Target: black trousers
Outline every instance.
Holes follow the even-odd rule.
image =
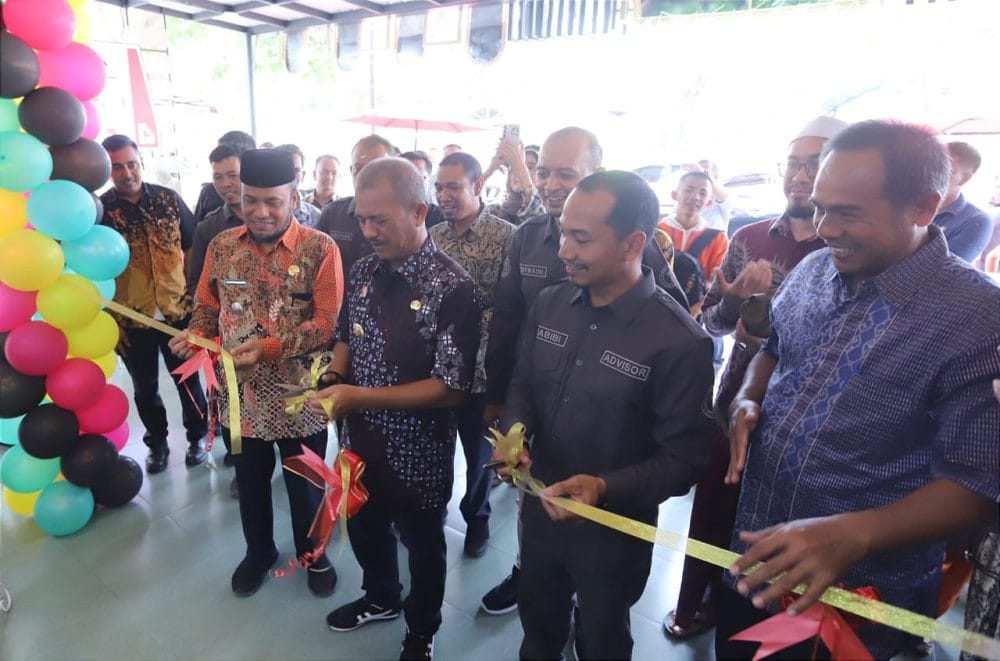
[[[167,442],[168,428],[166,411],[159,393],[159,358],[161,354],[169,372],[176,369],[183,361],[172,353],[167,344],[170,337],[157,330],[146,328],[126,328],[125,333],[130,346],[124,352],[122,357],[132,381],[137,412],[146,430],[143,441],[151,448],[164,447]],[[182,418],[189,444],[197,443],[207,432],[207,403],[199,375],[195,374],[183,383],[179,383],[179,376],[171,375],[177,388],[182,410]],[[185,321],[175,325],[181,329],[187,326]]]
[[[349,538],[357,560],[363,571],[362,587],[368,600],[382,607],[395,608],[402,607],[409,632],[421,635],[433,635],[440,627],[446,575],[446,545],[444,533],[444,521],[446,506],[430,510],[417,510],[378,496],[383,491],[378,484],[367,484],[371,498],[348,522]],[[397,556],[397,539],[390,528],[394,523],[400,540],[407,549],[411,583],[408,597],[401,601],[402,587],[400,583]]]
[[[582,659],[630,659],[633,646],[629,610],[643,594],[651,564],[652,546],[616,532],[597,530],[597,524],[586,522],[546,523],[538,517],[539,502],[527,496],[523,506],[524,527],[518,590],[518,610],[524,633],[520,654],[520,659],[559,659],[568,639],[573,611],[573,595],[576,594],[576,651]]]
[[[273,516],[271,478],[275,465],[275,446],[282,460],[302,454],[301,446],[305,445],[321,457],[325,456],[327,441],[327,429],[307,437],[267,441],[250,437],[242,437],[242,454],[234,455],[236,476],[239,489],[239,508],[247,549],[247,555],[254,563],[267,564],[276,550],[273,535]],[[300,476],[282,469],[288,497],[296,555],[300,556],[314,549],[314,542],[307,536],[324,492]],[[226,447],[230,447],[230,430],[223,426],[223,436]]]
[[[464,452],[466,464],[466,492],[460,503],[460,511],[467,525],[476,521],[485,524],[488,520],[491,511],[489,500],[490,485],[492,480],[492,471],[483,469],[483,465],[490,461],[492,454],[492,447],[485,437],[486,425],[483,420],[483,416],[486,404],[485,393],[467,396],[456,412],[459,438]]]
[[[729,638],[745,629],[771,617],[771,613],[765,610],[756,609],[750,601],[727,586],[723,586],[716,595],[717,617],[715,647],[716,657],[719,661],[735,659],[752,659],[760,643],[754,642],[730,641]],[[768,659],[785,660],[797,660],[806,659],[825,660],[831,658],[828,650],[822,642],[817,642],[813,639],[791,646],[768,657]]]

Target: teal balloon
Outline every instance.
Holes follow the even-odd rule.
[[[113,300],[116,292],[116,281],[113,279],[108,279],[106,280],[102,280],[94,281],[94,283],[104,300]],[[102,303],[101,307],[102,309],[107,306]]]
[[[95,225],[88,232],[78,239],[61,242],[67,265],[77,273],[96,281],[112,279],[122,273],[128,264],[130,253],[127,242],[118,232],[107,226]]]
[[[17,105],[11,99],[0,99],[0,132],[13,131],[18,131],[20,128]]]
[[[71,535],[84,527],[92,517],[95,505],[93,494],[90,489],[80,487],[64,480],[52,483],[43,490],[35,503],[34,514],[35,521],[42,530],[53,536]]]
[[[25,416],[22,415],[14,418],[4,418],[0,419],[0,444],[11,446],[19,445],[18,429],[20,422]]]
[[[47,180],[51,175],[53,164],[51,154],[44,144],[32,136],[18,131],[5,131],[0,134],[0,188],[20,192],[32,190]]]
[[[20,493],[32,493],[40,490],[51,484],[58,474],[60,469],[60,458],[39,459],[28,454],[21,446],[17,445],[6,451],[0,464],[0,482],[10,490]]]
[[[29,221],[36,229],[54,239],[62,241],[74,240],[82,237],[94,226],[96,219],[96,208],[93,196],[79,184],[66,180],[54,180],[42,184],[33,191],[27,202],[27,213]]]

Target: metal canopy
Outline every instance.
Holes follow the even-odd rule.
[[[334,23],[354,22],[376,16],[418,13],[437,8],[465,5],[478,5],[499,4],[504,0],[244,0],[240,2],[225,2],[213,0],[98,0],[105,3],[128,9],[138,9],[242,32],[251,35],[282,31],[292,31]]]

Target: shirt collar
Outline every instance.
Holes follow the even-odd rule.
[[[462,234],[458,234],[455,230],[454,221],[445,219],[446,225],[448,230],[449,238],[459,238],[467,234],[470,235],[475,236],[475,230],[484,216],[487,215],[487,208],[480,198],[479,212],[470,226]]]
[[[551,240],[558,244],[561,238],[561,231],[559,227],[558,217],[553,215],[548,215],[549,222],[548,231],[544,238],[545,241]]]
[[[627,325],[631,323],[642,309],[647,299],[655,293],[657,286],[651,268],[642,265],[642,276],[639,282],[605,307]],[[590,306],[589,291],[580,287],[571,300],[571,305],[582,303]]]
[[[946,214],[959,216],[968,204],[962,193],[960,192],[957,198],[949,205],[938,213],[938,217]]]
[[[152,191],[147,183],[143,181],[142,185],[142,194],[139,199],[134,203],[120,196],[117,191],[113,186],[110,190],[112,195],[111,202],[126,203],[136,206],[140,206],[143,200],[152,196]]]
[[[667,222],[670,227],[686,232],[701,230],[707,228],[708,224],[706,220],[703,217],[699,215],[699,219],[695,226],[688,228],[683,227],[676,219],[676,216],[672,215],[668,217]]]
[[[392,271],[388,261],[381,259],[377,260],[374,272],[386,274],[392,272],[398,273],[412,286],[416,286],[417,280],[426,271],[423,267],[437,251],[436,245],[428,233],[426,240],[418,250],[406,258],[398,268]]]
[[[859,289],[859,294],[866,288],[872,287],[891,304],[897,307],[906,303],[919,290],[924,287],[927,280],[933,277],[942,264],[948,257],[948,248],[942,230],[934,225],[928,225],[928,241],[912,255],[887,269],[862,285]],[[827,269],[831,279],[836,281],[848,291],[847,283],[829,260]]]
[[[295,252],[299,240],[300,232],[300,225],[293,214],[289,227],[282,236],[278,239],[277,245],[283,245],[291,252]],[[244,238],[248,240],[252,239],[245,224],[241,224],[236,230],[237,239]]]
[[[791,236],[791,231],[789,218],[787,212],[772,221],[768,230],[768,234],[772,236],[776,234],[783,236]]]

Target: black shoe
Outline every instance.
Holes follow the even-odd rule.
[[[329,613],[326,619],[330,629],[337,631],[350,631],[358,628],[369,622],[383,620],[389,620],[396,619],[401,613],[401,607],[384,608],[369,601],[363,597],[362,598],[347,604]]]
[[[239,488],[237,479],[234,475],[229,485],[229,492],[230,496],[234,499],[239,499]]]
[[[233,467],[235,464],[235,457],[228,451],[224,454],[223,461],[224,466],[229,467]]]
[[[464,552],[467,557],[478,558],[484,555],[487,549],[490,536],[488,521],[476,520],[468,524],[464,544]]]
[[[423,660],[432,660],[434,635],[428,636],[413,634],[408,629],[405,638],[403,642],[400,657],[400,661]]]
[[[245,557],[233,574],[231,582],[233,593],[240,597],[248,597],[254,594],[262,585],[270,568],[277,562],[278,554],[276,550],[269,561],[262,565],[251,561],[249,557]]]
[[[200,439],[191,443],[185,457],[185,464],[189,467],[193,467],[205,462],[208,458],[208,454],[204,447],[201,439]]]
[[[309,567],[307,573],[307,582],[309,590],[317,597],[328,597],[334,592],[338,577],[335,569],[329,559],[324,555]]]
[[[151,447],[148,455],[146,459],[146,470],[149,475],[160,473],[167,468],[169,451],[166,445]]]
[[[502,582],[485,594],[481,601],[481,609],[490,615],[499,615],[512,612],[517,609],[517,590],[519,567],[514,566],[510,575],[505,578]]]

